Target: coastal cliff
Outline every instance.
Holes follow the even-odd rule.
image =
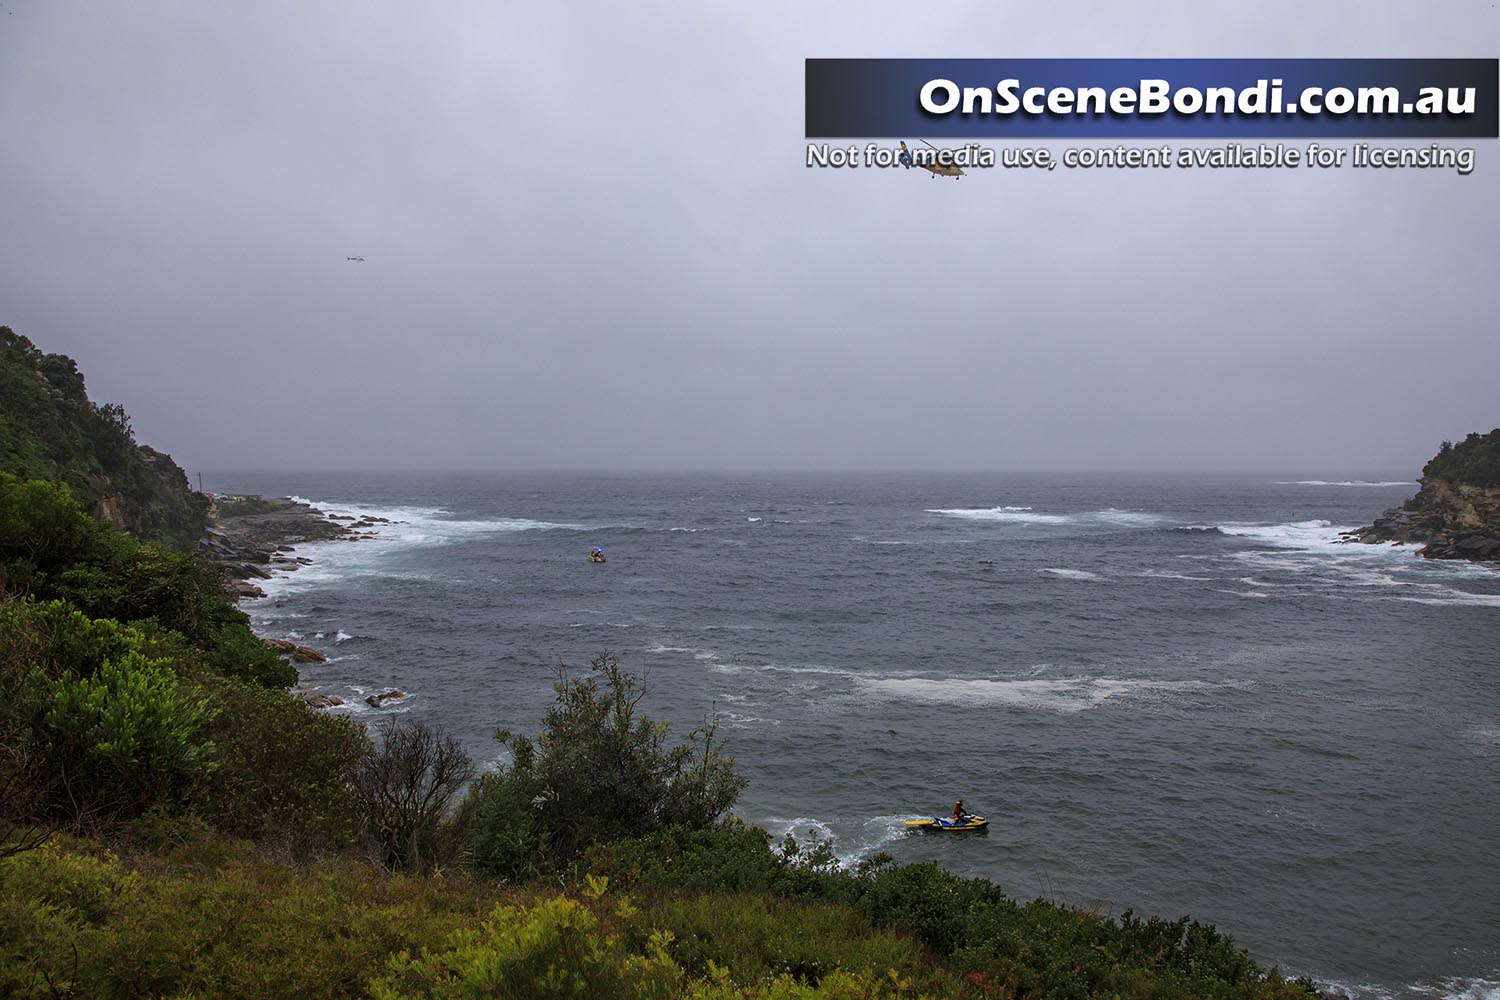
[[[128,416],[120,405],[94,403],[89,399],[84,378],[73,359],[64,355],[45,353],[8,327],[0,325],[0,470],[24,480],[39,479],[65,484],[79,504],[97,519],[143,539],[186,549],[195,544],[205,528],[208,499],[189,489],[186,474],[169,456],[135,441]]]
[[[1473,433],[1456,445],[1445,441],[1437,455],[1424,466],[1418,492],[1399,507],[1387,510],[1370,525],[1349,533],[1349,540],[1370,543],[1398,542],[1423,545],[1421,553],[1425,558],[1500,561],[1500,427],[1485,434]]]

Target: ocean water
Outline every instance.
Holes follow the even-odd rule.
[[[498,761],[497,726],[535,732],[560,663],[579,671],[603,648],[648,680],[647,711],[684,729],[713,713],[750,784],[736,812],[776,833],[818,831],[849,859],[880,850],[995,880],[1016,896],[1203,920],[1230,932],[1258,959],[1364,997],[1500,998],[1500,574],[1477,565],[1423,562],[1408,547],[1337,544],[1338,530],[1365,523],[1415,490],[1395,476],[1310,481],[1300,477],[420,475],[221,473],[210,488],[308,498],[327,511],[393,517],[376,540],[303,545],[315,564],[269,581],[267,598],[245,604],[261,631],[327,649],[331,661],[302,668],[308,687],[343,697],[359,719],[405,711],[447,726],[481,762]],[[948,811],[957,795],[993,822],[987,836],[956,839],[904,835],[901,820]],[[410,694],[396,709],[370,710],[361,696],[395,687]],[[607,564],[587,563],[591,546],[606,547]]]

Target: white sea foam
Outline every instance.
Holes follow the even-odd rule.
[[[1069,713],[1095,708],[1109,701],[1224,686],[1191,680],[1176,681],[1116,678],[1010,679],[1006,680],[942,678],[856,678],[856,683],[868,694],[893,700],[942,704],[1005,706]]]
[[[1432,994],[1445,1000],[1500,1000],[1500,969],[1489,978],[1474,978],[1468,979],[1454,978],[1446,979],[1429,988]]]
[[[313,589],[328,583],[366,575],[402,575],[388,566],[390,555],[402,549],[453,544],[476,537],[518,532],[600,530],[610,525],[590,525],[542,521],[528,518],[460,519],[441,508],[410,506],[376,507],[366,505],[315,501],[295,496],[290,499],[311,505],[326,512],[385,519],[386,523],[359,524],[357,531],[374,537],[356,540],[338,539],[307,543],[296,547],[297,555],[311,557],[311,565],[275,568],[271,579],[257,582],[268,598]],[[404,578],[421,580],[430,578],[424,575],[407,574]],[[253,611],[254,602],[244,602]]]
[[[1411,481],[1364,481],[1352,480],[1338,481],[1305,480],[1301,481],[1277,481],[1273,485],[1293,485],[1327,487],[1385,487],[1412,486],[1417,484]]]
[[[1409,602],[1433,605],[1500,607],[1500,594],[1476,594],[1458,590],[1454,588],[1429,585],[1423,585],[1420,589],[1429,596],[1398,595],[1397,599]]]
[[[1240,577],[1237,581],[1253,588],[1281,588],[1296,586],[1296,584],[1286,583],[1279,583],[1259,580],[1253,577]]]
[[[806,849],[817,839],[832,843],[835,857],[844,868],[852,867],[863,858],[900,839],[908,833],[905,822],[914,819],[928,818],[926,814],[905,813],[873,816],[858,820],[836,820],[831,822],[809,817],[784,818],[768,817],[757,819],[756,824],[769,832],[778,843],[789,833],[795,837],[800,848]]]
[[[342,630],[338,630],[334,637],[335,643],[344,642],[352,639],[356,636],[343,632]]]
[[[758,824],[779,841],[788,834],[795,836],[801,844],[806,844],[814,837],[821,839],[831,839],[833,835],[832,829],[826,822],[813,818],[800,816],[795,818],[769,817],[762,818]]]
[[[1260,569],[1300,574],[1312,580],[1320,570],[1334,569],[1339,583],[1364,588],[1389,588],[1388,598],[1421,604],[1486,607],[1500,607],[1500,594],[1471,592],[1434,581],[1434,577],[1494,580],[1494,572],[1468,562],[1423,560],[1416,558],[1417,546],[1394,543],[1369,545],[1344,541],[1343,533],[1349,530],[1322,519],[1274,524],[1229,523],[1216,526],[1224,535],[1258,542],[1266,547],[1231,553],[1234,560]],[[1247,592],[1223,591],[1247,597],[1269,597],[1261,588],[1297,585],[1271,582],[1255,577],[1240,577],[1240,582],[1257,589]]]
[[[1339,540],[1341,532],[1352,530],[1352,527],[1336,527],[1330,521],[1321,519],[1275,524],[1230,523],[1211,526],[1224,535],[1250,539],[1274,546],[1300,549],[1319,548],[1341,544]]]
[[[1108,509],[1067,514],[1038,513],[1028,506],[997,506],[985,508],[924,509],[925,513],[972,521],[996,522],[1024,525],[1066,525],[1132,527],[1148,527],[1162,524],[1170,519],[1158,514],[1131,510]]]
[[[986,508],[927,509],[923,512],[968,520],[1005,522],[1025,524],[1063,524],[1069,521],[1068,515],[1036,514],[1030,506],[998,506]]]
[[[1212,580],[1212,577],[1196,576],[1170,571],[1151,569],[1147,569],[1131,574],[1137,577],[1186,581],[1207,582]]]
[[[1397,987],[1365,983],[1354,983],[1320,980],[1320,984],[1330,995],[1348,997],[1354,1000],[1396,1000],[1400,997],[1420,997],[1432,1000],[1500,1000],[1500,969],[1488,977],[1452,977],[1433,982],[1423,982]]]
[[[505,517],[479,520],[454,518],[447,509],[414,506],[376,507],[358,504],[330,503],[292,496],[293,501],[310,505],[328,514],[351,515],[356,518],[382,518],[392,523],[377,523],[359,527],[359,531],[372,531],[380,537],[398,537],[409,540],[438,542],[453,540],[456,536],[523,531],[544,530],[574,531],[597,530],[621,525],[590,525],[567,522],[552,522],[528,518]]]
[[[1067,568],[1047,567],[1038,570],[1038,572],[1066,579],[1079,580],[1098,581],[1104,579],[1101,575],[1093,572]]]
[[[788,664],[768,663],[761,665],[758,669],[764,671],[797,674],[808,674],[847,677],[854,677],[858,675],[852,670],[816,664]]]
[[[764,726],[771,726],[776,727],[782,725],[782,720],[725,711],[718,713],[718,719],[734,728],[758,728]]]
[[[1469,734],[1475,742],[1488,746],[1500,747],[1500,726],[1482,726],[1471,729]]]

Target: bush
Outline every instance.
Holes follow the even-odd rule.
[[[194,794],[194,810],[221,830],[276,847],[298,858],[347,849],[356,843],[362,827],[362,816],[354,786],[355,773],[371,746],[362,726],[349,718],[317,712],[299,698],[240,680],[207,676],[196,681],[199,690],[217,707],[219,713],[203,734],[213,741],[215,768]]]
[[[627,997],[666,1000],[677,995],[681,971],[666,954],[660,937],[652,937],[646,956],[632,954],[586,905],[564,897],[553,897],[528,906],[500,906],[476,929],[457,932],[443,950],[414,957],[402,953],[391,960],[388,974],[370,985],[375,999],[491,997],[530,1000]]]
[[[701,725],[677,746],[667,746],[668,724],[653,722],[636,710],[646,690],[640,681],[623,670],[614,656],[606,652],[592,662],[593,676],[580,680],[562,674],[537,741],[501,730],[495,737],[511,751],[512,763],[478,786],[479,801],[469,807],[477,821],[474,856],[481,870],[512,875],[521,845],[534,844],[535,852],[554,862],[569,862],[591,843],[635,835],[672,824],[698,829],[716,823],[746,784],[718,743],[713,724]]]
[[[529,880],[555,867],[555,859],[549,854],[541,816],[525,793],[521,783],[502,774],[486,774],[470,787],[458,810],[455,827],[469,832],[468,859],[472,869],[485,874],[518,881]]]
[[[712,979],[714,968],[726,969],[735,981],[743,983],[771,980],[784,975],[814,986],[837,970],[853,973],[869,970],[882,973],[894,969],[904,977],[919,980],[930,975],[923,948],[911,939],[876,930],[853,910],[835,905],[797,903],[760,896],[676,896],[645,904],[633,923],[636,941],[643,945],[649,933],[669,932],[666,952],[690,975]]]
[[[195,555],[141,543],[84,515],[65,487],[39,481],[23,482],[0,472],[0,592],[26,593],[41,600],[64,599],[91,617],[135,624],[160,637],[175,633],[202,652],[205,662],[217,671],[275,687],[288,687],[296,682],[296,670],[258,641],[250,630],[248,617],[228,603],[217,571]]]
[[[369,833],[377,840],[385,867],[394,871],[425,871],[444,860],[437,856],[440,829],[454,797],[474,777],[473,763],[456,740],[420,721],[389,719],[379,729],[379,748],[361,758],[356,773],[356,788]]]
[[[870,929],[856,914],[833,907],[803,906],[747,897],[674,899],[641,909],[623,897],[608,906],[603,896],[608,880],[589,878],[584,901],[560,896],[497,908],[478,929],[459,931],[442,949],[396,955],[387,974],[370,985],[376,1000],[403,998],[513,997],[518,998],[655,997],[697,1000],[877,1000],[924,996],[958,997],[970,992],[956,976],[930,966],[917,945]]]
[[[1486,486],[1500,486],[1500,427],[1486,434],[1472,433],[1456,445],[1444,441],[1436,456],[1423,467],[1423,476],[1439,476],[1457,481]]]
[[[154,804],[181,805],[188,793],[212,768],[212,744],[201,739],[200,732],[213,715],[205,700],[184,692],[165,660],[149,659],[137,650],[115,659],[105,659],[90,676],[68,672],[52,678],[39,668],[32,674],[33,721],[28,741],[41,770],[52,780],[45,808],[75,825],[106,824],[138,815]]]
[[[694,829],[677,826],[662,829],[637,837],[596,845],[588,851],[584,863],[587,870],[606,875],[627,886],[645,889],[689,889],[717,893],[770,893],[786,897],[845,902],[858,898],[862,878],[883,869],[890,859],[882,854],[865,860],[852,872],[841,867],[826,840],[800,845],[790,835],[776,848],[764,829],[733,819],[714,828]]]
[[[200,733],[212,716],[205,699],[184,690],[166,658],[157,656],[144,632],[109,620],[92,619],[62,602],[13,601],[0,608],[0,694],[0,744],[14,780],[25,779],[31,792],[10,801],[9,818],[22,821],[41,814],[73,823],[108,823],[134,816],[155,803],[181,804],[196,782],[211,771],[211,745]]]
[[[139,856],[124,846],[115,854],[63,836],[35,851],[0,862],[0,996],[30,998],[75,997],[265,997],[279,1000],[368,996],[364,984],[397,952],[434,948],[494,907],[495,893],[461,882],[391,878],[375,866],[340,863],[314,868],[285,866],[271,861],[247,845],[183,819],[152,815],[143,820],[159,854]]]
[[[189,489],[185,473],[167,456],[135,443],[128,415],[118,404],[96,405],[88,399],[84,379],[71,358],[56,354],[44,354],[23,337],[0,325],[0,472],[23,478],[63,482],[87,509],[95,509],[141,537],[185,547],[193,546],[202,534],[208,505],[207,498]]]

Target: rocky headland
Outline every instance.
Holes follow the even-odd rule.
[[[221,495],[213,498],[207,513],[207,526],[198,547],[203,556],[221,572],[226,590],[233,600],[266,596],[255,580],[270,579],[273,569],[293,570],[311,561],[294,553],[298,544],[335,540],[356,541],[374,537],[372,529],[391,521],[378,517],[327,513],[309,504],[287,498],[267,499],[259,496]],[[327,658],[324,652],[283,639],[263,638],[264,644],[298,663],[324,662]],[[323,697],[329,704],[341,704],[340,699]]]
[[[1418,492],[1399,507],[1387,510],[1370,525],[1346,534],[1347,540],[1372,544],[1394,542],[1423,545],[1420,554],[1427,558],[1500,562],[1500,427],[1484,435],[1474,433],[1456,445],[1445,441],[1437,455],[1424,466]]]
[[[217,496],[208,509],[207,524],[198,548],[204,557],[222,572],[227,589],[235,600],[265,596],[263,592],[252,580],[271,578],[273,567],[304,564],[309,560],[292,554],[296,544],[341,538],[351,534],[351,529],[310,505],[287,499],[266,499],[256,496]]]

